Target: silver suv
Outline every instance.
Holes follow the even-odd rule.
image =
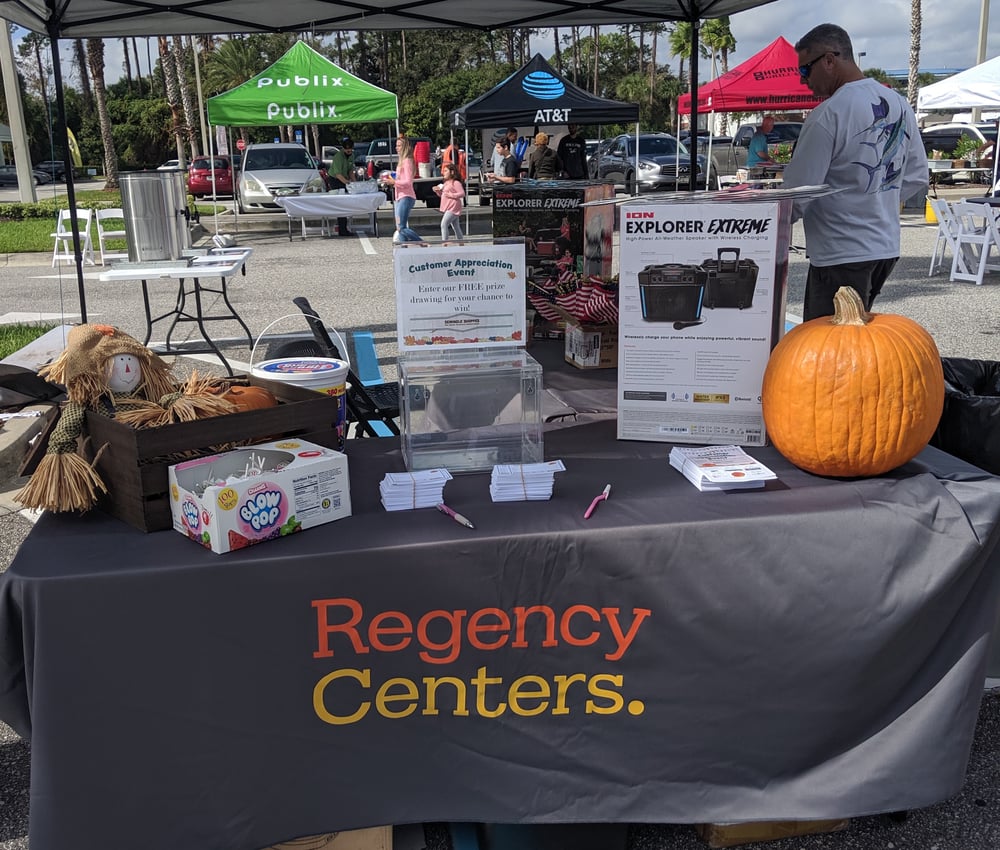
[[[238,208],[241,213],[257,210],[273,210],[279,208],[275,197],[326,191],[326,187],[318,168],[317,162],[304,146],[294,143],[260,143],[248,145],[244,152],[237,194]]]

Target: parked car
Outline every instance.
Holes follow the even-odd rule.
[[[638,136],[638,173],[636,173],[636,137],[628,134],[619,135],[613,139],[603,154],[595,154],[596,168],[595,178],[625,184],[626,190],[631,195],[636,187],[641,191],[674,190],[688,186],[690,173],[690,153],[674,136],[663,133],[649,133]],[[704,185],[705,158],[700,156],[696,158],[698,183]],[[708,182],[714,182],[714,171]]]
[[[757,122],[740,125],[729,143],[718,144],[724,137],[713,137],[712,156],[712,169],[715,175],[720,176],[735,175],[738,169],[746,168],[750,141],[758,126]],[[783,144],[795,145],[802,127],[802,122],[775,122],[772,132],[768,134],[768,147],[772,154]],[[698,136],[698,151],[702,153],[703,145],[707,145],[708,136]]]
[[[0,165],[0,185],[7,186],[19,186],[19,181],[15,164],[8,164],[6,165]],[[32,169],[31,173],[33,177],[33,185],[38,185],[52,182],[51,175],[43,171],[36,169]]]
[[[42,171],[49,175],[52,180],[65,181],[66,172],[64,163],[60,161],[43,161],[33,166],[33,170]]]
[[[213,157],[197,157],[191,161],[188,171],[187,184],[189,193],[197,198],[207,195],[223,195],[232,196],[234,189],[232,162],[228,156],[215,156]]]
[[[484,164],[482,157],[475,153],[470,153],[467,157],[467,176],[465,188],[467,197],[473,194],[479,195],[481,188],[481,177]]]
[[[387,170],[393,171],[399,159],[395,147],[396,141],[395,137],[376,138],[370,143],[365,155],[365,165],[367,177],[372,180],[377,177],[381,171]],[[419,142],[427,142],[430,146],[433,154],[434,146],[427,137],[411,137],[411,141],[415,147]]]
[[[953,152],[961,139],[966,136],[981,144],[997,141],[997,128],[995,122],[981,122],[976,124],[966,123],[945,123],[930,125],[920,131],[922,143],[929,159],[933,150],[941,151],[945,159],[951,159]]]
[[[171,159],[158,166],[156,170],[161,171],[186,171],[188,167],[186,163],[182,166],[180,161],[177,159]]]
[[[279,209],[275,197],[326,191],[326,187],[317,167],[317,162],[304,146],[296,143],[262,143],[248,145],[244,152],[241,172],[238,178],[237,205],[240,212]]]

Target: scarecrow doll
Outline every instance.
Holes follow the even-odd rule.
[[[40,377],[65,387],[68,398],[50,435],[46,452],[27,485],[16,494],[15,500],[26,507],[60,512],[89,510],[107,489],[95,470],[78,452],[80,438],[84,436],[87,411],[113,418],[133,427],[148,427],[233,412],[237,406],[219,396],[219,383],[210,379],[199,380],[196,373],[182,387],[175,383],[166,364],[158,355],[118,329],[108,325],[82,324],[68,332],[66,348],[57,359],[39,371]],[[94,458],[95,464],[103,446]]]

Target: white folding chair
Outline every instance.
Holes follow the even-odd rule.
[[[957,250],[957,238],[959,225],[947,200],[943,198],[927,198],[938,224],[935,243],[930,262],[929,277],[943,266],[946,250],[950,249],[953,258]]]
[[[96,265],[90,233],[92,217],[92,211],[88,209],[77,209],[73,211],[65,209],[59,212],[56,229],[51,235],[54,240],[54,246],[52,264],[53,268],[61,261],[75,263],[75,255],[71,220],[75,215],[80,236],[82,255],[85,262],[91,265]]]
[[[961,200],[954,203],[951,208],[959,225],[956,238],[956,248],[954,252],[950,280],[955,281],[969,281],[981,286],[984,274],[988,271],[1000,271],[1000,262],[989,263],[991,252],[995,249],[1000,250],[1000,245],[995,244],[993,234],[994,230],[988,222],[994,213],[989,206]]]
[[[97,235],[101,265],[108,265],[107,261],[113,259],[128,259],[128,254],[126,250],[109,250],[105,244],[107,240],[116,239],[125,239],[127,235],[124,226],[124,216],[122,208],[97,209],[95,216]],[[108,229],[104,222],[113,221],[113,229]]]

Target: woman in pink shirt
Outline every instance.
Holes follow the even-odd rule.
[[[398,161],[394,177],[388,176],[383,181],[394,187],[396,231],[393,236],[393,243],[410,241],[421,242],[423,238],[408,226],[409,214],[416,200],[413,182],[416,170],[412,144],[406,136],[401,134],[397,139],[396,146]]]
[[[443,183],[436,185],[433,190],[441,197],[440,208],[442,215],[441,228],[442,244],[448,245],[449,230],[453,231],[456,239],[461,244],[463,235],[460,223],[465,192],[456,167],[453,163],[447,162],[442,167]]]

